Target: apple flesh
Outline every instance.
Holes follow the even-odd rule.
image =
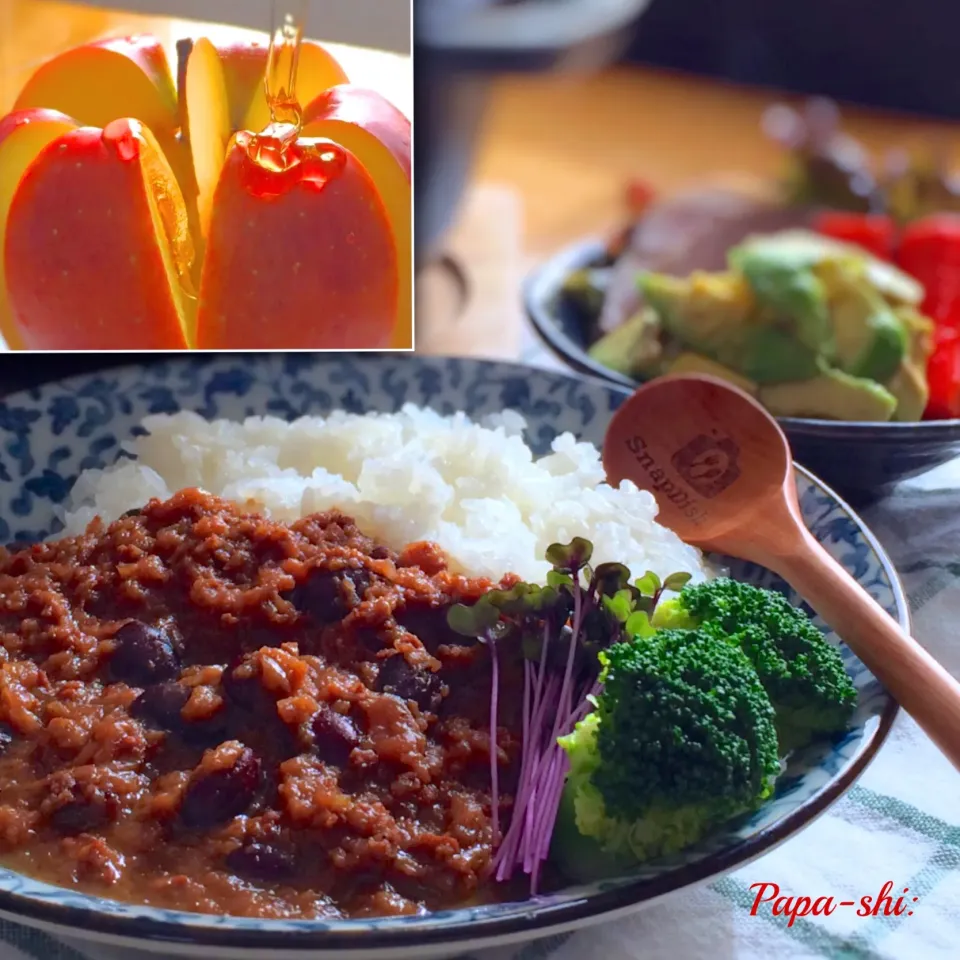
[[[230,130],[234,132],[244,128],[247,115],[255,98],[264,96],[264,85],[268,54],[268,45],[253,42],[248,44],[231,44],[217,48],[221,68],[228,100]]]
[[[409,120],[378,92],[347,84],[335,86],[322,92],[304,109],[303,136],[330,139],[348,149],[364,166],[376,184],[389,218],[397,250],[399,289],[397,318],[390,346],[395,349],[411,348],[413,343],[412,296],[412,204],[411,181],[411,126]]]
[[[295,93],[300,104],[308,103],[323,91],[333,86],[350,82],[347,75],[337,60],[322,46],[315,42],[304,40],[301,46],[298,62]],[[243,122],[242,129],[256,133],[263,131],[271,121],[264,84],[266,65],[266,58],[264,58],[264,68],[261,72],[260,83],[254,90],[254,95]]]
[[[135,117],[150,129],[161,142],[174,138],[178,126],[177,97],[169,63],[163,47],[156,38],[149,36],[134,36],[91,43],[71,49],[42,64],[27,82],[17,98],[13,109],[44,108],[56,110],[76,119],[80,124],[103,128],[119,117]]]
[[[389,220],[376,186],[364,167],[349,151],[331,141],[302,139],[290,146],[286,168],[274,173],[249,156],[253,135],[242,131],[232,143],[216,190],[200,289],[197,344],[202,349],[351,349],[389,347],[397,313],[398,275],[396,247]]]
[[[190,148],[197,191],[198,222],[202,239],[207,235],[215,190],[232,132],[227,86],[219,54],[213,44],[204,37],[194,41],[186,66],[183,95],[187,128],[187,138]]]
[[[184,349],[193,339],[193,303],[189,277],[193,254],[186,207],[176,180],[153,134],[137,120],[121,118],[102,128],[84,127],[70,131],[49,142],[30,165],[13,198],[7,222],[5,265],[11,311],[25,349],[127,350]]]
[[[66,115],[48,109],[27,109],[13,112],[0,119],[0,332],[10,349],[22,349],[23,343],[8,304],[8,293],[4,269],[6,228],[10,207],[15,193],[29,165],[47,144],[77,127],[76,122]]]

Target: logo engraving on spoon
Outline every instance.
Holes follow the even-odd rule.
[[[740,476],[739,458],[740,448],[731,438],[699,435],[671,456],[671,462],[679,477],[700,496],[706,499],[713,499],[733,485]]]
[[[694,497],[688,492],[682,489],[679,483],[672,479],[669,472],[659,465],[655,457],[651,454],[643,437],[639,435],[635,435],[624,441],[624,445],[631,453],[637,465],[649,479],[648,489],[654,492],[660,500],[667,500],[683,511],[685,515],[696,524],[700,523],[704,515],[697,505]]]

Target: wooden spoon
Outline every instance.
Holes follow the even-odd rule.
[[[960,766],[960,684],[926,650],[904,632],[815,539],[804,524],[797,497],[792,458],[786,437],[770,414],[749,395],[721,381],[702,376],[666,376],[640,387],[618,410],[607,429],[602,459],[610,483],[629,479],[658,498],[661,522],[698,547],[755,562],[781,575],[839,635],[959,770]]]

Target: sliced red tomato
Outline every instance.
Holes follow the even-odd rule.
[[[935,347],[928,363],[927,374],[930,393],[924,419],[949,419],[960,418],[960,331],[943,329],[938,331],[935,341]]]
[[[922,283],[926,294],[921,310],[939,325],[960,329],[960,215],[938,214],[922,218],[906,226],[902,233],[897,256],[898,265]]]
[[[890,217],[878,215],[869,215],[839,211],[825,211],[815,217],[814,228],[818,233],[836,240],[857,245],[876,256],[885,260],[893,260],[896,226]]]

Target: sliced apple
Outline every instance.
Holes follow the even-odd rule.
[[[135,117],[148,127],[161,142],[174,138],[178,124],[177,99],[172,73],[163,46],[153,36],[133,36],[91,43],[68,50],[41,65],[23,88],[15,103],[14,110],[37,107],[56,110],[75,118],[82,125],[102,128],[119,117]]]
[[[231,135],[243,128],[259,134],[270,121],[265,95],[264,81],[269,49],[265,44],[234,44],[218,47],[205,37],[191,43],[184,71],[182,97],[187,137],[191,149],[194,175],[197,187],[198,221],[202,237],[207,236],[213,194]],[[303,103],[305,92],[311,95],[346,76],[336,60],[321,46],[308,41],[302,45],[298,69],[298,95]]]
[[[31,77],[18,96],[14,109],[37,107],[53,109],[75,118],[80,125],[104,128],[117,118],[135,117],[154,134],[174,171],[194,220],[197,190],[189,153],[177,134],[180,123],[176,88],[165,49],[157,38],[147,35],[137,35],[93,42],[66,51],[42,64]]]
[[[8,217],[5,263],[10,305],[21,343],[28,349],[123,350],[184,349],[193,342],[194,326],[190,271],[193,254],[186,207],[171,168],[151,131],[135,119],[120,119],[102,129],[86,127],[67,132],[48,144],[30,165],[13,198]]]
[[[220,56],[212,43],[204,37],[194,42],[187,62],[183,93],[186,108],[187,138],[190,146],[197,189],[198,219],[202,238],[207,235],[216,185],[223,165],[232,130],[226,83]]]
[[[200,287],[197,345],[205,349],[348,349],[389,347],[397,315],[398,277],[396,246],[387,213],[371,176],[351,152],[328,140],[302,139],[292,146],[289,163],[282,172],[272,172],[248,156],[251,134],[241,131],[231,144],[216,192]]]
[[[264,84],[268,53],[268,45],[253,42],[248,44],[234,44],[217,48],[222,67],[230,111],[230,121],[232,132],[244,128],[246,119],[255,98],[264,96]]]
[[[391,346],[396,350],[413,346],[412,293],[412,203],[411,180],[411,124],[403,114],[378,92],[347,84],[330,87],[310,102],[304,112],[303,136],[329,139],[348,149],[364,166],[376,185],[389,217],[397,249],[399,286],[398,315]]]
[[[307,104],[329,87],[348,82],[348,77],[338,61],[320,44],[310,41],[304,41],[301,46],[299,57],[296,82],[296,95],[300,104]],[[257,133],[263,130],[270,122],[270,116],[263,84],[266,65],[264,58],[264,70],[261,74],[260,85],[254,92],[254,96],[245,116],[242,129]]]
[[[22,349],[22,341],[8,304],[8,291],[3,267],[7,219],[15,192],[29,166],[49,143],[78,126],[74,120],[59,112],[42,109],[24,109],[0,118],[0,331],[10,349]]]

